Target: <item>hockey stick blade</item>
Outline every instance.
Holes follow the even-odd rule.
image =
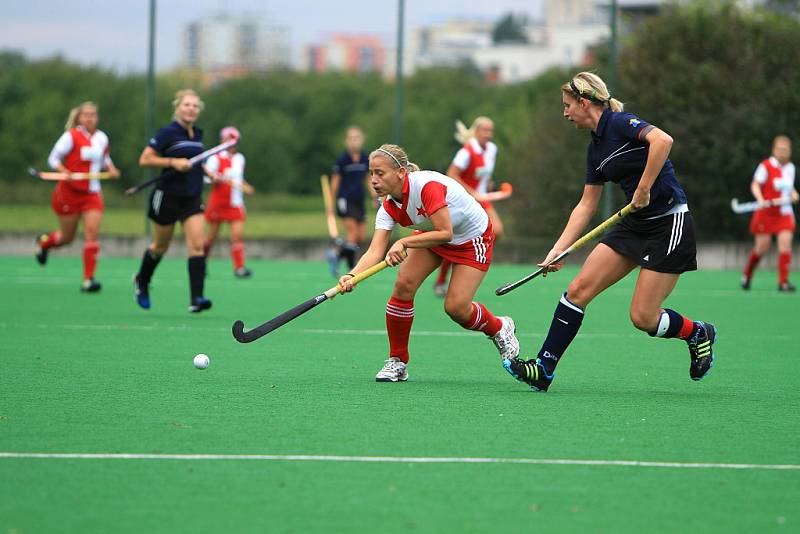
[[[326,292],[304,302],[268,321],[248,331],[244,331],[244,323],[240,320],[235,321],[232,327],[232,332],[235,339],[241,343],[249,343],[258,339],[268,334],[310,310],[330,298]],[[332,288],[335,294],[335,288]]]

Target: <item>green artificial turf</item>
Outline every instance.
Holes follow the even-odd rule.
[[[234,279],[228,260],[211,260],[206,294],[215,304],[208,313],[189,315],[186,261],[165,259],[154,276],[151,311],[135,306],[130,280],[138,262],[132,259],[101,259],[97,276],[104,286],[101,294],[79,294],[80,259],[59,257],[56,251],[45,269],[29,258],[0,258],[0,452],[307,455],[510,458],[733,464],[800,464],[800,366],[796,339],[799,297],[775,292],[774,273],[759,271],[751,292],[739,291],[737,272],[702,272],[685,274],[666,305],[696,319],[711,321],[719,328],[716,367],[702,383],[688,379],[688,355],[683,341],[652,339],[632,327],[627,315],[634,277],[611,288],[594,302],[547,395],[533,393],[503,371],[493,344],[449,321],[428,281],[416,297],[408,383],[394,384],[373,382],[387,354],[384,309],[396,274],[388,270],[363,283],[355,293],[329,301],[253,344],[235,343],[229,329],[236,318],[253,327],[334,285],[323,262],[252,261],[253,279]],[[800,530],[800,470],[619,466],[257,460],[189,460],[0,458],[0,532],[195,532],[199,531],[342,532],[663,532],[787,532]],[[524,355],[534,355],[547,331],[555,304],[576,268],[536,280],[504,297],[494,297],[493,288],[528,273],[528,266],[493,266],[477,298],[496,314],[514,316]],[[199,351],[211,356],[210,368],[196,371],[191,360]]]

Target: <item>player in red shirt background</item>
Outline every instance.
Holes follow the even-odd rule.
[[[778,291],[793,292],[797,289],[789,281],[788,277],[791,260],[791,251],[793,235],[795,228],[795,219],[791,202],[797,202],[800,197],[794,186],[795,176],[795,167],[791,161],[791,139],[782,135],[774,138],[771,157],[761,162],[754,173],[750,191],[758,202],[781,199],[786,204],[759,209],[751,217],[750,232],[755,236],[755,245],[750,254],[742,276],[741,287],[746,290],[750,289],[754,272],[762,256],[768,252],[773,234],[777,237],[779,255],[778,262]]]
[[[64,180],[59,182],[53,192],[51,206],[58,219],[59,229],[42,235],[37,239],[35,257],[42,266],[46,264],[49,250],[71,243],[74,239],[79,221],[83,220],[84,234],[83,259],[83,282],[80,288],[82,292],[99,292],[102,285],[94,279],[100,246],[98,240],[99,232],[104,210],[104,205],[99,179],[85,180]],[[49,165],[56,171],[66,173],[95,173],[107,170],[114,179],[120,175],[109,155],[109,141],[107,135],[97,128],[99,120],[98,106],[91,102],[85,102],[70,111],[65,127],[65,131],[57,141],[48,158]]]
[[[240,278],[251,277],[252,271],[245,264],[244,228],[246,216],[243,197],[243,193],[251,194],[255,192],[251,184],[244,180],[245,158],[234,146],[208,159],[204,166],[205,171],[212,181],[212,190],[209,196],[205,213],[205,217],[209,225],[209,229],[204,246],[206,257],[217,238],[221,223],[229,223],[231,238],[231,256],[233,263],[235,276]],[[235,127],[229,126],[222,129],[220,133],[221,143],[240,138],[240,133]]]
[[[488,192],[490,187],[497,157],[497,146],[492,141],[494,129],[494,123],[489,117],[479,116],[473,122],[468,130],[460,121],[456,122],[457,129],[455,137],[463,146],[456,154],[446,174],[461,184],[471,196],[477,199]],[[494,208],[491,202],[479,201],[491,220],[494,231],[495,239],[500,238],[504,232],[503,222]],[[434,292],[437,296],[444,297],[446,293],[446,286],[447,276],[451,263],[445,259],[442,263],[434,287]]]

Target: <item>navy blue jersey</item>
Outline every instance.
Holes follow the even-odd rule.
[[[349,153],[345,150],[337,159],[333,167],[332,172],[341,176],[337,198],[344,198],[352,202],[356,202],[363,201],[365,194],[364,184],[368,169],[368,155],[362,151],[358,162],[355,162]]]
[[[613,111],[605,109],[598,124],[596,132],[592,131],[592,139],[588,147],[586,184],[601,185],[607,181],[618,183],[624,192],[627,200],[630,203],[646,165],[650,145],[642,138],[653,128],[646,122],[630,113]],[[671,161],[667,159],[650,190],[650,204],[645,208],[632,214],[636,218],[650,218],[665,214],[675,206],[687,202],[685,193],[677,180]]]
[[[194,138],[190,138],[187,130],[175,120],[168,125],[157,132],[155,136],[150,139],[148,145],[156,151],[159,156],[173,158],[190,158],[203,152],[202,138],[203,134],[202,129],[193,127]],[[189,197],[202,195],[204,172],[201,165],[197,164],[189,171],[185,173],[178,172],[168,167],[162,171],[163,178],[159,183],[158,188],[171,195]]]

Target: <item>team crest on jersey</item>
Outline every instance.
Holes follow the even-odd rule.
[[[424,207],[425,206],[421,206],[417,208],[417,215],[419,216],[428,217],[428,215]]]
[[[633,127],[638,127],[638,126],[641,122],[642,121],[636,118],[631,118],[629,121],[629,125],[630,125]]]

